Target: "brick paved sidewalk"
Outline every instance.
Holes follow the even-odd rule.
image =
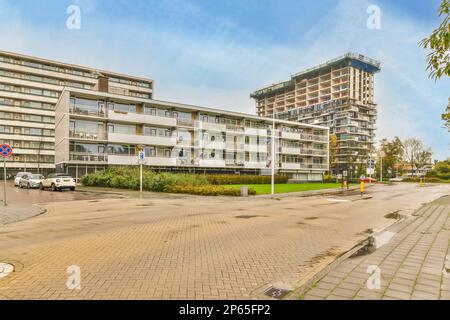
[[[9,204],[6,208],[0,200],[0,226],[3,225],[24,220],[41,214],[45,212],[46,210],[39,207],[35,205],[23,204],[25,205]]]
[[[328,299],[429,299],[450,299],[450,196],[446,196],[423,207],[410,218],[389,228],[390,235],[394,234],[390,241],[370,254],[348,258],[336,266],[318,281],[311,286],[300,298],[309,300]],[[381,273],[381,281],[379,289],[368,289],[368,281],[371,288],[376,284],[373,271],[368,271],[369,265],[375,271],[375,265]]]

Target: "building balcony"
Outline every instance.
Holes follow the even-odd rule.
[[[300,140],[301,133],[287,132],[283,132],[285,131],[281,132],[281,138],[285,139],[296,140]]]
[[[121,143],[141,145],[149,145],[172,146],[176,146],[176,138],[174,137],[147,136],[139,135],[126,134],[114,133],[109,133],[108,138],[109,142],[114,143]]]
[[[200,144],[199,142],[198,147],[209,149],[216,149],[221,150],[225,149],[225,144],[224,142],[216,141],[200,141]]]
[[[243,134],[245,132],[245,128],[239,125],[226,125],[226,131],[233,133],[238,133]]]
[[[267,163],[266,161],[262,162],[257,162],[248,161],[244,162],[244,166],[245,168],[254,169],[263,169],[267,168]]]
[[[108,158],[107,154],[86,153],[78,152],[70,152],[69,155],[69,161],[72,162],[94,163],[101,163],[103,164],[107,162],[107,158]]]
[[[129,155],[108,155],[108,165],[138,165],[139,163],[138,159],[138,155],[131,156]],[[177,163],[176,158],[160,157],[146,157],[143,165],[154,166],[176,166]]]
[[[175,158],[161,157],[146,157],[145,160],[145,165],[154,166],[176,166],[177,162],[177,159]]]
[[[244,131],[246,135],[259,136],[267,137],[268,135],[267,129],[250,128],[246,127]]]
[[[329,168],[327,164],[315,164],[303,163],[301,164],[300,165],[300,169],[311,170],[328,170],[328,168]]]
[[[69,137],[74,139],[91,140],[106,140],[106,132],[88,132],[76,131],[70,130],[69,133]]]
[[[226,124],[219,123],[215,123],[200,121],[196,121],[196,128],[206,130],[210,130],[224,132],[226,131]]]
[[[300,163],[281,163],[281,169],[290,170],[299,170],[300,168]]]
[[[206,159],[202,159],[198,161],[199,166],[202,167],[225,167],[226,165],[226,164],[225,160],[218,160]]]
[[[113,111],[108,112],[108,119],[112,121],[123,122],[143,124],[148,124],[164,126],[173,127],[177,126],[177,121],[175,118],[165,117],[153,115],[125,112]]]
[[[268,151],[268,145],[262,145],[250,144],[246,144],[244,148],[245,151],[252,152],[267,153]]]
[[[71,107],[70,105],[69,113],[75,115],[87,116],[92,117],[100,117],[104,118],[106,115],[104,111],[105,110],[97,110],[84,107],[86,106],[73,105]]]
[[[284,154],[296,155],[300,154],[300,148],[298,147],[282,147],[281,149],[281,153]]]

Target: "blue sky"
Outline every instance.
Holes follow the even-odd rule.
[[[437,82],[429,79],[425,69],[426,53],[416,44],[439,23],[436,15],[439,0],[339,0],[224,0],[220,1],[204,0],[49,0],[45,1],[25,0],[0,0],[0,48],[58,60],[147,77],[155,80],[155,99],[183,102],[243,112],[254,113],[254,103],[249,97],[249,93],[260,87],[286,79],[296,72],[349,52],[359,52],[382,62],[382,72],[376,75],[376,100],[379,104],[378,138],[391,138],[396,135],[402,138],[417,137],[433,150],[435,159],[449,158],[450,135],[442,126],[440,116],[450,95],[450,79],[444,79]],[[80,30],[67,30],[66,25],[66,9],[71,4],[78,4],[82,11]],[[381,30],[371,30],[366,27],[367,7],[373,3],[381,8]]]

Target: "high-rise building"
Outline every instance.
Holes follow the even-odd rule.
[[[328,150],[329,128],[278,119],[274,120],[253,115],[176,103],[153,100],[153,80],[151,80],[0,51],[0,143],[8,143],[14,148],[14,155],[7,160],[8,173],[13,175],[20,171],[29,171],[34,173],[65,172],[77,177],[111,166],[138,165],[138,150],[145,152],[145,165],[156,170],[191,172],[254,173],[269,173],[273,162],[276,170],[294,180],[309,181],[320,181],[324,172],[328,170]],[[274,142],[275,156],[271,155]]]
[[[55,153],[54,149],[55,135],[55,106],[63,90],[67,88],[78,88],[91,91],[110,92],[126,97],[152,98],[153,82],[152,80],[125,75],[33,57],[8,52],[0,51],[0,143],[8,143],[14,148],[14,155],[8,159],[7,166],[8,174],[14,174],[18,171],[28,171],[44,173],[55,172]]]
[[[355,175],[358,169],[363,169],[374,147],[377,112],[377,106],[374,100],[374,74],[380,71],[380,63],[374,60],[358,54],[349,53],[340,57],[291,76],[290,80],[272,85],[256,91],[250,95],[256,100],[256,111],[259,116],[273,117],[274,113],[276,118],[305,123],[326,126],[330,128],[330,134],[336,135],[335,157],[332,161],[332,168],[335,173],[340,173],[346,169]]]

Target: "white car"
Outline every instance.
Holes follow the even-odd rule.
[[[20,182],[20,179],[25,175],[32,175],[32,173],[28,172],[18,172],[15,177],[14,180],[14,186],[18,187]]]
[[[19,182],[19,187],[22,188],[28,188],[26,189],[35,188],[39,188],[41,183],[44,178],[45,177],[39,174],[25,174],[27,175],[22,176]]]
[[[393,182],[402,182],[403,180],[403,178],[399,177],[395,177],[397,178],[392,178],[388,181]]]
[[[72,191],[74,191],[76,187],[76,180],[71,177],[71,176],[64,174],[49,174],[40,184],[39,189],[43,190],[47,188],[51,189],[53,191],[61,191],[64,189],[68,189]]]

